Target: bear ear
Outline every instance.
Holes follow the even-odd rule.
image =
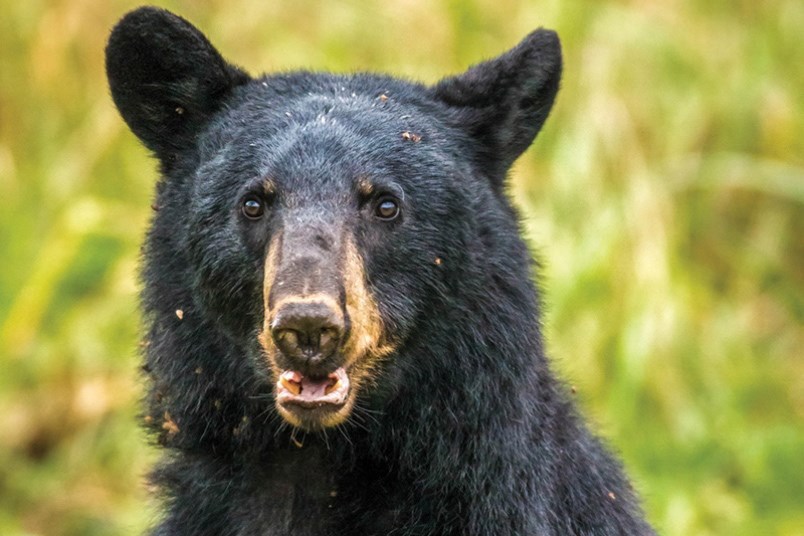
[[[142,7],[125,15],[112,30],[106,49],[106,71],[113,99],[120,113],[130,128],[151,151],[167,165],[175,154],[191,146],[198,132],[221,106],[224,99],[233,88],[249,81],[249,76],[238,68],[227,63],[202,33],[187,21],[167,11],[153,7]]]
[[[500,56],[472,67],[462,74],[444,79],[433,88],[436,99],[450,106],[453,122],[476,140],[479,159],[501,183],[511,163],[531,144],[547,117],[558,89],[562,67],[560,43],[556,32],[540,29],[530,34],[516,47]]]

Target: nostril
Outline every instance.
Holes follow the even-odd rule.
[[[298,331],[291,329],[281,328],[283,329],[274,329],[272,333],[275,343],[282,353],[291,356],[296,356],[301,350],[305,342]]]
[[[340,340],[340,330],[334,327],[325,327],[320,330],[318,338],[319,340],[320,353],[323,355],[329,355],[334,352]]]

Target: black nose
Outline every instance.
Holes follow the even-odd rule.
[[[332,305],[323,301],[290,301],[281,304],[272,323],[271,334],[277,347],[289,360],[310,366],[319,364],[334,354],[344,336],[344,323],[342,313]]]

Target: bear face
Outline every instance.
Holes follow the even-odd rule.
[[[560,54],[555,34],[540,29],[506,55],[430,88],[377,75],[338,76],[306,73],[252,79],[224,61],[200,33],[184,20],[157,8],[144,8],[125,17],[112,33],[107,52],[111,93],[129,126],[161,160],[167,183],[164,203],[182,211],[182,243],[192,281],[190,293],[208,320],[250,354],[255,371],[275,385],[276,409],[290,424],[310,430],[339,424],[347,418],[364,384],[377,383],[382,361],[398,349],[433,308],[432,298],[446,293],[444,281],[484,267],[467,266],[466,252],[476,248],[481,226],[488,234],[504,201],[499,189],[508,166],[536,135],[553,101],[560,74]],[[164,215],[176,227],[173,210]]]
[[[213,123],[200,140],[200,167],[195,178],[194,198],[205,202],[190,208],[191,264],[198,269],[196,289],[203,292],[204,308],[244,345],[258,341],[277,388],[277,410],[293,425],[309,429],[337,424],[347,417],[362,384],[371,379],[379,362],[403,342],[427,307],[427,298],[439,290],[440,276],[436,259],[449,257],[441,234],[447,229],[464,244],[453,207],[468,206],[470,193],[488,184],[470,188],[471,176],[452,154],[458,151],[443,133],[446,129],[414,107],[393,101],[394,85],[378,93],[379,81],[322,79],[315,95],[279,99],[261,84],[244,94],[244,104]],[[244,322],[243,307],[232,307],[232,294],[220,295],[219,288],[243,288],[238,303],[251,303],[252,314]],[[281,102],[277,110],[266,109],[265,103]]]

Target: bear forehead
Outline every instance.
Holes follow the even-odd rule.
[[[315,179],[319,184],[352,182],[368,178],[372,182],[390,178],[403,180],[407,176],[445,174],[451,161],[445,128],[435,116],[423,112],[421,103],[409,102],[402,90],[408,89],[397,81],[393,84],[381,84],[381,78],[373,85],[357,84],[353,77],[333,78],[326,75],[317,86],[303,86],[287,92],[277,91],[273,79],[257,80],[247,85],[201,138],[201,161],[206,173],[216,169],[234,178],[264,176],[288,188],[298,181],[308,182]],[[381,85],[392,87],[382,92]]]
[[[360,138],[401,137],[404,132],[415,134],[411,139],[420,140],[423,130],[434,131],[445,127],[434,112],[435,103],[423,97],[415,84],[383,77],[336,75],[300,73],[295,76],[267,77],[255,80],[237,89],[236,95],[228,105],[222,121],[215,130],[223,130],[229,137],[238,138],[242,141],[252,141],[273,138],[279,143],[291,133],[308,132],[320,136],[336,137],[348,134]]]

